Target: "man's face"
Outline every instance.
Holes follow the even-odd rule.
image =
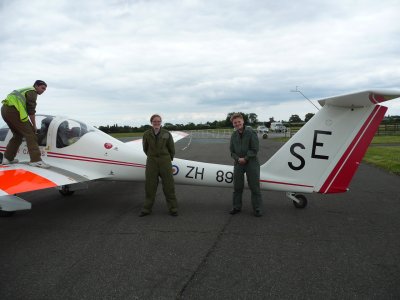
[[[45,85],[38,85],[40,86],[35,86],[35,91],[36,89],[37,94],[41,95],[45,90],[46,92],[47,86]]]
[[[153,129],[157,130],[160,129],[161,125],[161,119],[158,117],[154,117],[152,121],[151,122]]]
[[[242,130],[243,128],[243,119],[239,118],[236,118],[232,120],[232,123],[235,129],[238,130]]]

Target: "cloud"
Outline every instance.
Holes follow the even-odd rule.
[[[148,117],[156,112],[162,114],[166,122],[174,123],[203,122],[224,119],[227,113],[234,111],[254,112],[266,120],[270,117],[287,120],[292,114],[304,115],[316,109],[300,95],[289,91],[298,86],[307,97],[315,99],[371,88],[399,88],[400,69],[398,12],[400,3],[388,0],[355,2],[343,1],[219,1],[121,1],[88,1],[74,2],[61,0],[47,1],[0,1],[0,58],[0,68],[3,73],[0,91],[4,96],[13,89],[29,85],[39,78],[49,83],[48,91],[39,98],[38,112],[43,113],[69,115],[97,126],[111,124],[139,126],[148,123]],[[398,104],[391,104],[388,114],[400,114]]]

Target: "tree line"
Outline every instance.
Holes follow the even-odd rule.
[[[169,130],[191,130],[214,129],[233,128],[230,118],[236,112],[229,112],[224,120],[196,124],[192,122],[185,124],[178,124],[166,123],[162,126]],[[126,125],[120,127],[117,123],[113,125],[101,126],[97,127],[102,131],[109,134],[112,133],[144,132],[152,126],[149,125],[143,125],[139,127],[134,127]],[[268,119],[270,121],[259,121],[257,113],[246,113],[240,112],[243,116],[245,125],[255,127],[259,125],[264,125],[269,128],[271,123],[276,121],[273,117]],[[288,121],[280,120],[287,127],[302,125],[309,121],[315,114],[313,113],[307,113],[302,120],[298,114],[292,114]],[[400,123],[400,116],[388,116],[381,122],[386,123]]]

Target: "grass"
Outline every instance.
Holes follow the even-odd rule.
[[[371,164],[397,175],[400,175],[400,146],[387,146],[383,147],[379,146],[375,146],[373,147],[369,147],[364,157],[364,161]]]
[[[374,144],[396,144],[396,143],[400,144],[400,135],[393,135],[391,136],[381,135],[379,136],[375,136],[372,141],[371,143]]]
[[[376,166],[394,174],[400,175],[400,135],[395,135],[393,136],[375,136],[371,143],[372,147],[370,146],[367,151],[364,157],[363,161]],[[384,144],[388,146],[379,146]]]

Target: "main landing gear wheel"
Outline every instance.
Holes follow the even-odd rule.
[[[75,191],[71,191],[68,185],[64,185],[64,187],[63,185],[59,191],[61,195],[62,194],[64,196],[69,196],[73,194],[74,192]]]
[[[297,194],[293,196],[299,201],[297,201],[293,200],[293,203],[296,208],[305,208],[307,205],[307,198],[303,195]]]

